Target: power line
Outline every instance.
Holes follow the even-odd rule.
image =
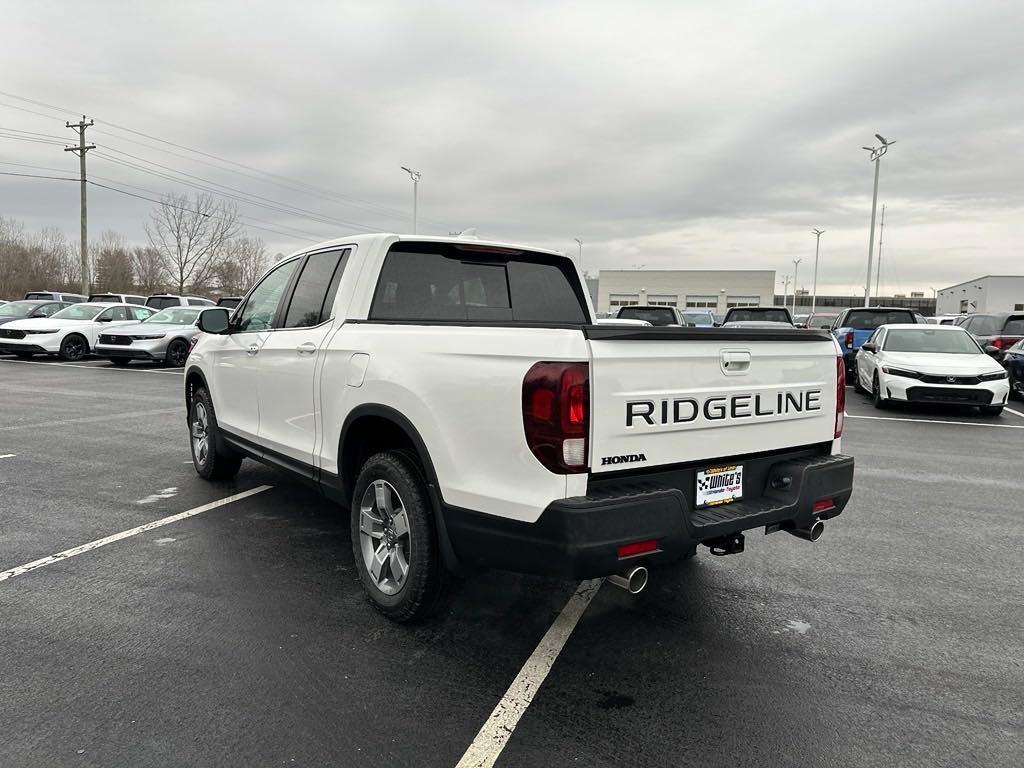
[[[33,178],[69,181],[78,181],[80,180],[72,177],[61,177],[45,175],[23,173],[0,171],[0,175]]]
[[[403,212],[390,208],[353,196],[342,195],[334,191],[266,171],[255,167],[171,141],[106,120],[103,127],[96,129],[111,135],[118,135],[109,130],[110,127],[139,136],[201,156],[253,172],[273,181],[277,185],[307,194],[327,196],[358,208],[361,207],[368,212],[403,218],[407,215]],[[0,90],[0,95],[55,111],[62,114],[76,113],[78,112]],[[180,157],[175,153],[121,136],[117,138]],[[248,176],[237,171],[194,158],[182,157],[196,162],[203,162],[221,170]],[[26,108],[8,104],[0,104],[34,114],[49,117],[41,113]],[[444,226],[439,222],[423,219],[438,226]]]

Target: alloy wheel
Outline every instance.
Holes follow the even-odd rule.
[[[411,541],[408,518],[404,504],[394,486],[383,480],[374,480],[366,489],[360,503],[360,545],[364,563],[371,579],[378,589],[385,594],[394,595],[402,589],[408,576],[411,553]]]
[[[209,455],[209,417],[204,403],[198,402],[194,404],[191,428],[191,438],[193,455],[197,463],[201,465],[205,464]]]

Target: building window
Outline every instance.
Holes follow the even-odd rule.
[[[960,308],[959,310],[961,314],[968,312],[968,299],[964,299],[960,301]]]
[[[639,294],[611,294],[609,298],[609,307],[634,306],[639,304]]]
[[[678,295],[658,295],[652,294],[647,296],[647,305],[652,306],[665,306],[676,307],[678,304]]]
[[[1018,304],[1015,304],[1014,311],[1024,311],[1024,304],[1020,303],[1016,303]]]
[[[691,308],[717,308],[718,301],[718,297],[713,295],[686,295],[686,307]]]
[[[727,296],[727,308],[757,306],[760,304],[760,297],[756,296]]]

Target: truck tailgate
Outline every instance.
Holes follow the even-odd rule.
[[[591,472],[598,473],[698,461],[831,441],[834,437],[837,393],[837,348],[831,336],[825,331],[795,329],[659,328],[591,326],[584,329],[590,349],[591,377]]]

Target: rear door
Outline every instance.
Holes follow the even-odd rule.
[[[332,310],[339,283],[352,249],[333,249],[309,254],[303,261],[292,291],[261,348],[258,383],[260,406],[259,440],[262,445],[302,464],[302,469],[312,467],[317,425],[315,388],[316,372],[322,345],[333,327]]]
[[[699,461],[832,441],[835,429],[837,354],[833,339],[825,332],[792,328],[768,329],[673,329],[594,327],[586,328],[591,357],[592,473]]]

